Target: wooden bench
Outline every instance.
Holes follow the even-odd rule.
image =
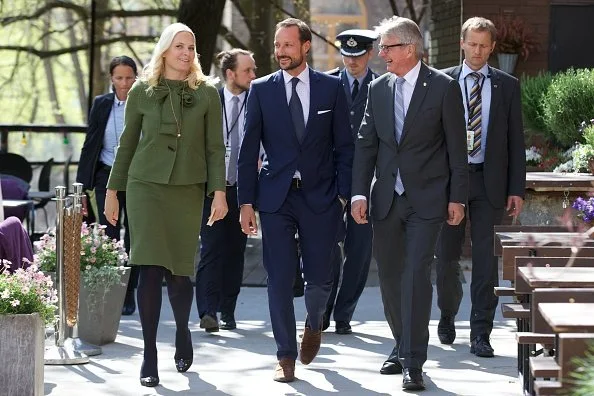
[[[551,233],[570,232],[567,227],[557,225],[553,226],[524,225],[498,225],[494,227],[494,254],[497,256],[501,256],[502,245],[503,241],[508,238],[503,234],[516,233]]]
[[[529,304],[525,303],[506,303],[501,305],[501,309],[503,318],[510,319],[526,319],[530,318],[530,308]]]
[[[562,392],[562,384],[558,381],[539,380],[534,382],[534,390],[535,394],[539,396],[558,395],[561,390]]]
[[[519,256],[515,258],[515,265],[516,267],[514,279],[514,290],[516,295],[527,294],[531,294],[531,289],[524,279],[520,276],[518,268],[527,267],[564,267],[568,265],[570,258],[568,257],[533,257]],[[575,257],[570,265],[573,267],[594,267],[594,257]]]
[[[560,374],[560,366],[556,361],[554,357],[549,357],[540,356],[536,357],[530,357],[529,363],[530,365],[530,372],[534,378],[558,378]]]

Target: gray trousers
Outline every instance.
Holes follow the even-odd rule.
[[[381,220],[373,220],[374,239],[373,244],[373,253],[378,265],[381,292],[385,315],[399,350],[399,357],[403,367],[421,369],[427,358],[427,354],[432,297],[432,288],[430,272],[436,240],[443,223],[443,218],[429,220],[420,218],[414,211],[405,195],[399,196],[395,193],[394,199],[387,217]]]

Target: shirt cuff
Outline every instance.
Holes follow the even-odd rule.
[[[365,200],[365,201],[367,200],[365,196],[361,195],[356,195],[351,198],[351,204],[355,202],[356,201],[361,200]]]

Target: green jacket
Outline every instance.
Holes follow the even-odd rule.
[[[126,104],[124,126],[116,156],[107,187],[119,191],[126,190],[128,176],[144,181],[162,184],[181,185],[207,183],[207,192],[209,196],[215,191],[225,191],[225,151],[222,128],[222,110],[219,96],[215,87],[207,83],[203,83],[195,90],[190,89],[184,81],[162,80],[157,86],[150,89],[147,83],[139,80],[131,87]],[[178,137],[178,124],[180,129]]]

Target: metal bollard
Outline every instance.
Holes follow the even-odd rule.
[[[45,348],[45,365],[63,365],[82,364],[90,362],[88,356],[77,351],[73,348],[71,339],[67,337],[66,309],[65,290],[64,267],[64,216],[68,201],[66,194],[66,189],[63,185],[55,188],[56,194],[56,207],[57,211],[56,222],[56,256],[57,260],[56,267],[56,272],[58,288],[58,293],[59,315],[56,332],[57,333],[55,346]]]

